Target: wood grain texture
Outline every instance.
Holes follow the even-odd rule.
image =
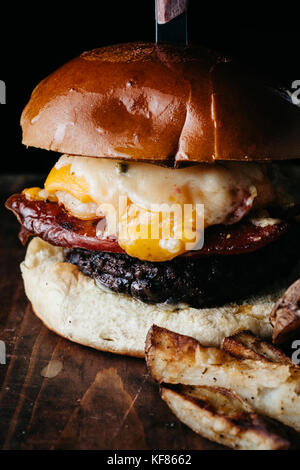
[[[45,449],[164,449],[168,450],[217,449],[223,448],[201,438],[177,420],[159,396],[157,387],[150,378],[143,360],[103,353],[67,341],[47,330],[33,313],[24,293],[19,264],[24,257],[25,251],[17,238],[18,224],[13,215],[4,209],[3,204],[8,195],[30,185],[41,184],[42,176],[0,176],[0,214],[1,218],[0,231],[0,340],[5,341],[7,353],[6,364],[0,364],[0,449],[40,450]],[[45,377],[49,363],[60,372],[52,378]]]

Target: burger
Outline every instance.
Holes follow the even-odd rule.
[[[20,238],[24,244],[32,237],[21,269],[26,293],[35,313],[50,329],[73,341],[105,351],[143,357],[146,334],[152,323],[195,338],[205,345],[219,345],[224,337],[246,329],[264,338],[273,334],[268,315],[279,295],[282,282],[287,280],[299,258],[297,216],[299,212],[300,109],[293,105],[287,94],[256,78],[241,66],[200,47],[133,43],[106,47],[83,53],[54,72],[36,87],[21,117],[24,145],[61,153],[42,187],[27,188],[9,198],[6,205],[17,217],[21,225]]]

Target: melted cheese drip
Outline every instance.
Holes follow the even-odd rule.
[[[184,225],[176,226],[176,217],[171,213],[156,213],[142,209],[134,204],[129,204],[124,211],[121,212],[120,222],[119,244],[126,252],[130,256],[145,260],[156,262],[167,261],[187,251],[187,246],[193,246],[200,241],[202,232],[196,230],[196,214],[194,210],[190,220],[186,219]]]
[[[89,186],[84,176],[77,176],[72,170],[71,165],[67,164],[68,165],[56,168],[56,166],[53,167],[48,176],[45,183],[45,188],[49,194],[54,193],[57,191],[65,191],[83,203],[94,202],[90,195]]]
[[[245,163],[203,164],[176,170],[149,164],[131,162],[127,164],[121,164],[113,160],[87,157],[62,156],[50,173],[45,183],[45,191],[38,188],[31,188],[24,191],[27,197],[33,199],[51,199],[60,202],[75,216],[82,219],[91,219],[104,214],[107,220],[110,234],[118,235],[110,230],[110,215],[105,206],[110,205],[119,210],[119,245],[131,256],[150,261],[165,261],[173,258],[186,251],[186,244],[189,243],[189,249],[199,241],[201,235],[196,229],[196,204],[203,204],[205,209],[204,218],[204,227],[227,222],[237,207],[242,207],[245,203],[245,195],[247,195],[246,205],[252,206],[255,198],[256,207],[262,207],[273,198],[273,189],[265,174],[261,165],[253,163]],[[172,219],[166,236],[167,217],[163,218],[153,209],[153,205],[178,204],[182,209],[185,204],[190,204],[193,210],[189,223],[183,227],[183,233],[179,234],[174,220]],[[150,225],[149,218],[152,214],[152,227],[156,233],[156,238],[144,236],[149,233]],[[126,197],[126,203],[121,211],[119,207],[119,196]]]

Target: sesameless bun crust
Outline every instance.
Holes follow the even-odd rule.
[[[286,95],[257,82],[255,78],[233,63],[219,58],[214,54],[202,48],[142,43],[132,43],[106,47],[87,52],[64,65],[41,82],[35,89],[22,115],[23,144],[73,155],[114,158],[154,162],[175,165],[186,162],[212,162],[216,160],[237,160],[241,161],[300,158],[300,109],[288,101]]]

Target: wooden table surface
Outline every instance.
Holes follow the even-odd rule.
[[[222,447],[203,439],[179,422],[161,399],[156,386],[149,376],[143,360],[103,353],[65,340],[48,330],[34,314],[24,292],[19,266],[26,251],[17,238],[18,224],[14,216],[2,206],[8,195],[31,185],[41,185],[44,176],[5,176],[0,177],[0,257],[0,340],[6,343],[6,364],[0,364],[0,449],[22,449],[26,450],[57,449],[93,449],[121,450],[164,449],[169,450],[218,449]]]

